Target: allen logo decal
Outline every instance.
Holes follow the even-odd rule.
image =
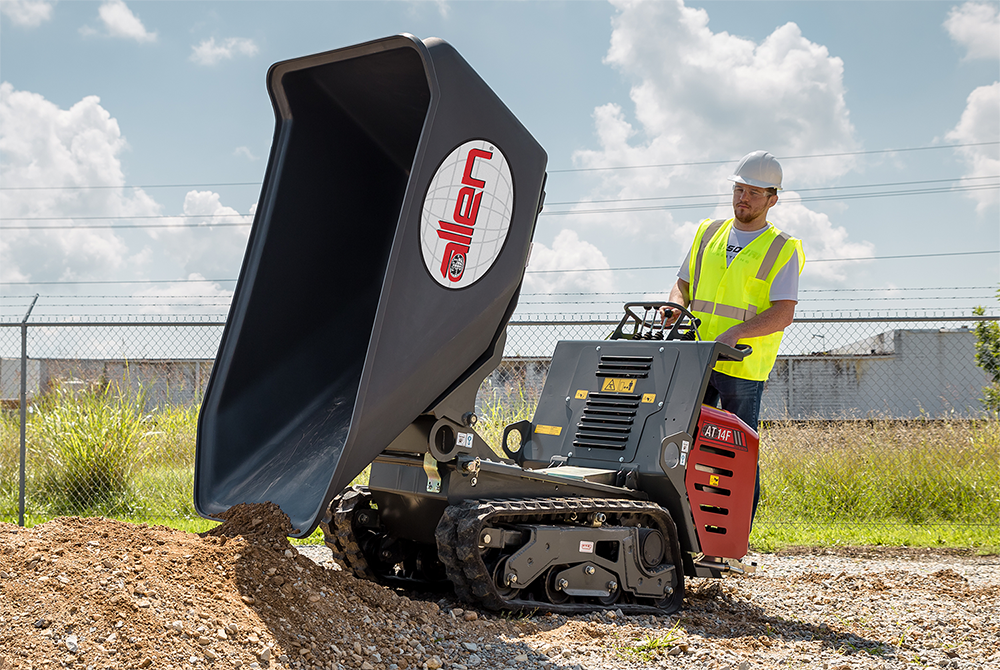
[[[462,288],[472,284],[488,272],[498,257],[507,236],[513,211],[513,186],[509,167],[503,153],[489,140],[470,140],[455,149],[444,160],[432,179],[423,203],[421,223],[421,250],[425,266],[438,283],[449,288]]]

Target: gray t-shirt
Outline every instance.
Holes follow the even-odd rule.
[[[769,297],[770,301],[787,300],[797,301],[797,295],[799,279],[799,265],[797,249],[786,264],[779,269],[771,286]],[[754,231],[740,231],[734,225],[731,230],[727,246],[727,267],[740,251],[771,226],[770,222],[767,227]],[[684,257],[676,276],[686,282],[690,283],[690,274],[689,269],[691,248]]]

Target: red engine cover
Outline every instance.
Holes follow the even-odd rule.
[[[708,556],[741,559],[747,554],[758,454],[759,435],[734,414],[703,404],[699,418],[697,435],[686,466],[685,483],[702,552]]]

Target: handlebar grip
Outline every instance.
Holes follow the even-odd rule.
[[[748,356],[752,354],[753,350],[751,345],[743,343],[737,343],[735,347],[725,347],[730,351],[723,351],[719,353],[719,359],[725,361],[740,362]],[[735,351],[736,355],[729,353]]]

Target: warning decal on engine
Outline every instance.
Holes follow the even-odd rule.
[[[542,425],[540,424],[535,426],[535,433],[542,434],[553,435],[557,436],[561,434],[561,426],[556,426]]]
[[[588,394],[588,390],[586,390],[581,389],[576,391],[575,396],[576,399],[586,399]]]
[[[594,549],[595,543],[592,541],[580,541],[579,553],[587,553],[591,554],[594,553]]]
[[[641,403],[651,403],[655,402],[655,394],[651,393],[647,393],[642,395]]]
[[[618,393],[630,393],[634,392],[636,381],[635,379],[612,378],[607,378],[602,383],[601,388],[601,392]]]

